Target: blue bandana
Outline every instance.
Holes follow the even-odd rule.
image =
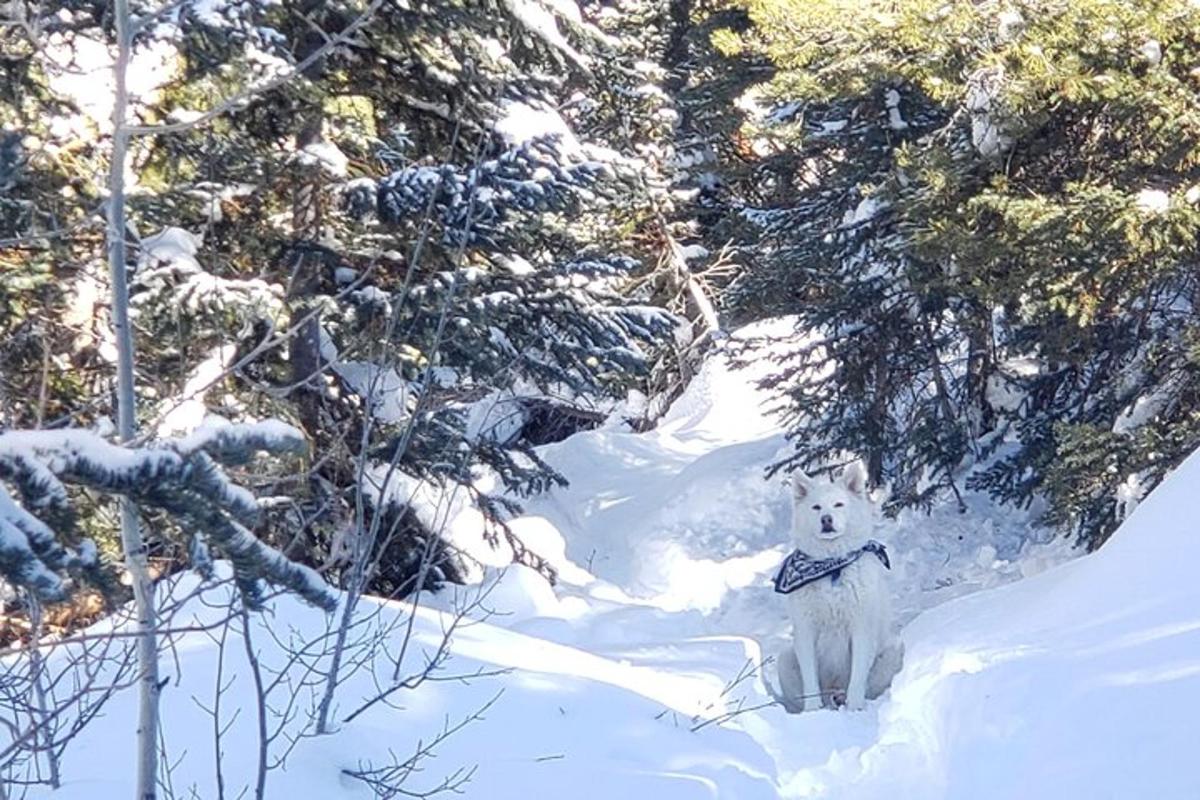
[[[842,570],[867,553],[877,556],[883,565],[890,570],[890,562],[884,545],[874,540],[870,540],[861,548],[839,557],[816,559],[797,549],[785,559],[773,581],[776,593],[787,594],[828,576],[836,583]]]

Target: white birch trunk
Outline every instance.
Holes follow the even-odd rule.
[[[115,89],[109,191],[107,245],[112,287],[112,317],[118,352],[118,431],[121,442],[129,442],[136,434],[132,331],[130,326],[126,268],[124,179],[129,139],[126,117],[128,101],[127,74],[132,48],[132,37],[128,0],[113,0],[118,54],[114,64]],[[137,508],[127,497],[120,500],[121,536],[126,565],[132,581],[138,622],[139,711],[137,733],[137,767],[136,800],[155,800],[157,792],[158,705],[159,697],[158,656],[154,591],[147,566],[146,553],[138,522]]]

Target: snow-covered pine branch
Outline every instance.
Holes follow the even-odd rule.
[[[128,497],[140,506],[161,509],[176,518],[190,533],[195,564],[203,572],[209,560],[203,555],[213,549],[233,563],[236,582],[249,607],[261,604],[264,581],[290,590],[313,604],[329,610],[337,604],[336,596],[313,569],[294,563],[250,533],[261,520],[261,505],[251,492],[231,481],[222,466],[245,464],[258,452],[281,454],[305,452],[307,445],[299,430],[278,421],[205,427],[185,437],[160,440],[144,447],[124,447],[109,442],[92,432],[78,429],[15,431],[0,434],[0,479],[15,489],[19,502],[0,484],[0,577],[48,602],[65,598],[64,576],[97,568],[96,549],[88,539],[75,551],[61,544],[58,537],[76,538],[79,532],[67,487],[71,485]]]
[[[282,314],[284,290],[279,284],[258,279],[240,279],[218,276],[205,269],[197,259],[202,237],[177,227],[168,227],[141,241],[138,268],[131,290],[131,305],[140,322],[147,316],[170,314],[176,316],[182,311],[198,318],[232,314],[240,319],[277,318]]]
[[[430,207],[443,227],[443,240],[451,245],[464,243],[499,250],[516,213],[526,215],[566,210],[583,201],[595,201],[597,180],[613,171],[611,165],[591,159],[568,164],[559,136],[541,136],[524,142],[503,152],[499,156],[466,168],[451,164],[405,167],[379,182],[375,200],[380,219],[389,224],[421,220]],[[370,208],[370,198],[362,195],[370,186],[363,185],[349,198],[348,207],[362,211]]]

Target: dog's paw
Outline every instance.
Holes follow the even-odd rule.
[[[797,714],[802,713],[804,709],[802,704],[785,698],[779,698],[778,702],[787,714]]]
[[[844,709],[851,711],[862,711],[866,706],[866,702],[865,697],[848,697],[844,698]]]

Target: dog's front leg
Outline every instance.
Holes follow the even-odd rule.
[[[851,665],[846,695],[846,707],[851,710],[861,710],[865,706],[868,681],[870,670],[877,655],[874,636],[869,635],[867,627],[861,623],[854,626],[851,632]]]
[[[822,698],[818,672],[816,649],[816,632],[814,626],[801,615],[795,615],[793,622],[793,645],[799,666],[803,687],[802,712],[819,710],[822,705]]]

